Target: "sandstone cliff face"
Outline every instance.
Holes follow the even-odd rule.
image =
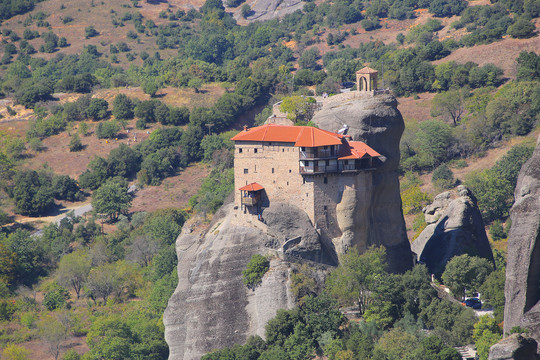
[[[399,142],[404,129],[403,119],[397,107],[397,100],[391,95],[385,95],[354,97],[347,93],[334,96],[326,100],[322,109],[313,116],[313,121],[322,129],[336,132],[346,123],[349,127],[348,134],[355,140],[364,142],[385,157],[385,163],[373,172],[371,197],[367,199],[355,198],[352,191],[344,191],[342,203],[337,207],[339,225],[343,235],[333,240],[338,251],[349,245],[358,247],[361,252],[368,245],[384,245],[387,249],[388,261],[392,272],[402,272],[412,267],[412,257],[401,206],[398,175],[399,157]]]
[[[322,263],[330,259],[324,251],[317,234],[305,213],[287,204],[274,204],[263,212],[266,224],[259,222],[256,217],[244,214],[230,204],[223,207],[204,231],[191,231],[194,220],[186,224],[176,243],[178,258],[179,284],[169,303],[164,315],[165,335],[170,351],[170,359],[198,359],[205,353],[215,349],[243,343],[249,335],[264,335],[264,326],[268,320],[275,316],[277,309],[294,307],[294,301],[288,286],[290,266],[286,259],[310,259]],[[257,253],[272,256],[271,268],[265,276],[261,285],[253,291],[247,289],[242,282],[242,272],[252,255]],[[288,244],[284,250],[283,244]]]
[[[531,160],[524,164],[519,175],[514,195],[515,202],[511,210],[511,219],[512,223],[508,240],[508,253],[506,275],[505,294],[506,300],[504,322],[504,331],[508,332],[513,326],[522,326],[531,330],[531,336],[540,342],[540,136],[536,148]]]
[[[428,224],[416,240],[411,245],[412,250],[417,256],[418,261],[426,264],[431,273],[439,275],[443,272],[446,264],[452,257],[464,254],[474,255],[486,258],[493,262],[493,256],[485,230],[483,221],[474,196],[465,186],[459,185],[456,192],[450,191],[444,192],[436,196],[433,203],[424,209],[425,220]]]

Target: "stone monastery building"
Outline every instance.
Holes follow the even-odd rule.
[[[368,200],[371,193],[371,173],[382,161],[382,156],[363,142],[351,140],[350,136],[331,132],[312,127],[268,124],[250,129],[245,129],[231,139],[235,142],[234,170],[235,182],[235,204],[246,213],[260,214],[261,210],[272,202],[284,202],[292,204],[305,211],[316,228],[331,239],[342,234],[337,222],[336,209],[339,205],[346,187],[350,187],[358,193],[357,198]]]

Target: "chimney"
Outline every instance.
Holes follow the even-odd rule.
[[[247,132],[247,127],[248,129],[247,125],[244,125],[243,127],[245,132]]]

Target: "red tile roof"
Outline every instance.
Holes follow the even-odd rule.
[[[259,184],[255,182],[253,183],[251,183],[240,188],[239,189],[239,190],[244,191],[259,191],[264,189],[264,187]]]
[[[343,144],[338,155],[338,160],[357,159],[361,159],[367,155],[370,157],[378,157],[382,155],[380,154],[363,142],[357,141],[348,141]]]
[[[291,126],[272,124],[268,124],[261,126],[240,132],[230,140],[237,141],[274,142],[283,142],[294,143],[294,146],[301,147],[312,147],[334,145],[338,145],[342,144],[343,136],[329,131],[307,126]]]

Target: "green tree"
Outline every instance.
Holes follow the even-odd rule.
[[[45,315],[38,323],[38,328],[41,339],[48,345],[48,349],[49,353],[57,360],[60,353],[60,348],[61,342],[68,338],[68,328],[62,322],[57,319],[55,315]]]
[[[113,102],[113,107],[112,114],[118,119],[125,119],[127,120],[132,119],[134,114],[133,111],[134,106],[132,101],[124,94],[117,94]]]
[[[294,96],[283,98],[282,102],[280,106],[280,110],[287,113],[287,118],[288,118],[294,121],[309,121],[313,115],[313,109],[314,99],[310,97]]]
[[[119,360],[131,358],[131,348],[137,342],[131,329],[124,319],[118,316],[101,316],[94,321],[91,326],[87,336],[87,342],[90,348],[91,355],[98,359],[100,358],[114,360]]]
[[[358,254],[357,249],[350,249],[342,258],[339,265],[335,270],[331,272],[326,281],[326,289],[330,295],[337,299],[341,305],[357,305],[363,314],[372,300],[371,296],[379,278],[385,274],[386,250],[382,247],[378,248],[372,247],[362,254]]]
[[[80,293],[85,283],[91,268],[91,260],[87,252],[81,249],[79,249],[72,253],[63,256],[59,263],[56,275],[59,283],[64,286],[73,288],[78,299],[80,297]]]
[[[455,127],[460,122],[465,109],[463,95],[462,91],[456,90],[452,90],[435,95],[432,102],[431,116],[441,116],[445,119],[452,120]]]
[[[96,135],[99,139],[112,139],[116,138],[117,135],[120,130],[120,126],[116,120],[109,120],[111,121],[100,122],[97,126],[95,131]]]
[[[247,265],[245,270],[242,271],[244,285],[245,284],[248,288],[253,289],[260,284],[265,273],[269,270],[270,264],[269,260],[265,257],[259,254],[254,254],[251,258]]]
[[[12,193],[15,201],[17,212],[24,215],[39,215],[44,213],[54,205],[53,190],[50,183],[50,179],[43,175],[38,174],[36,171],[30,170],[19,171],[15,177]]]
[[[159,88],[158,84],[154,81],[145,81],[144,83],[143,81],[142,88],[144,93],[150,95],[150,97],[154,97],[157,92],[159,89]]]
[[[106,100],[98,98],[92,98],[88,106],[85,111],[87,116],[93,120],[97,121],[105,119],[108,115],[108,103]]]
[[[69,145],[69,148],[70,152],[76,152],[80,151],[84,149],[84,147],[82,143],[78,134],[76,133],[72,135]]]
[[[169,245],[173,244],[180,233],[187,216],[184,212],[178,209],[161,209],[154,212],[146,218],[143,227],[143,231],[152,238],[160,241],[164,245]]]
[[[514,24],[509,27],[507,31],[509,35],[515,38],[521,39],[528,38],[535,36],[535,25],[529,20],[521,16]]]
[[[191,78],[188,82],[188,87],[194,89],[195,93],[199,93],[201,87],[203,82],[201,82],[203,81],[199,78],[193,77],[195,78]]]
[[[454,140],[452,134],[451,128],[446,124],[439,120],[427,120],[419,123],[419,130],[416,135],[415,146],[417,149],[417,155],[421,166],[436,166],[445,161],[448,157],[448,150]]]
[[[131,195],[127,193],[127,188],[115,182],[107,182],[96,190],[93,196],[92,203],[93,208],[98,213],[105,214],[113,221],[117,219],[119,214],[126,214],[131,205],[132,199]]]
[[[445,285],[447,285],[455,296],[464,297],[466,290],[473,291],[477,291],[484,282],[487,277],[493,270],[493,265],[489,260],[474,256],[470,256],[466,254],[453,257],[446,265],[445,272],[441,275]]]
[[[58,175],[53,177],[52,184],[54,191],[56,199],[63,200],[73,201],[80,200],[83,196],[77,182],[73,179],[66,175]]]
[[[45,293],[43,300],[43,305],[50,311],[61,308],[65,307],[67,302],[70,298],[70,294],[66,289],[59,285],[54,282]]]

